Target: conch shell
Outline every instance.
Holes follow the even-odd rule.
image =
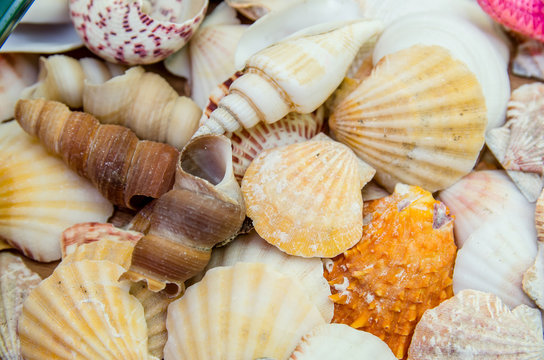
[[[106,198],[116,205],[133,209],[137,208],[149,198],[157,198],[172,188],[178,151],[169,145],[148,141],[141,141],[129,130],[121,126],[113,125],[100,125],[97,119],[86,113],[72,112],[63,104],[53,101],[37,100],[19,100],[16,106],[15,117],[23,129],[32,135],[37,136],[48,150],[63,157],[68,166],[84,177],[88,178]]]
[[[217,244],[227,242],[237,235],[245,217],[245,209],[240,189],[232,170],[232,155],[230,141],[222,135],[206,135],[194,139],[183,149],[177,167],[174,188],[151,203],[138,214],[132,223],[131,229],[146,234],[136,245],[133,253],[130,278],[134,280],[146,279],[151,290],[162,290],[169,284],[167,291],[176,294],[183,288],[182,283],[204,269],[210,258],[212,247]]]
[[[241,127],[251,128],[261,121],[268,123],[276,122],[292,111],[303,113],[312,112],[324,102],[341,82],[346,72],[360,47],[365,41],[382,30],[379,22],[366,20],[323,26],[309,34],[294,36],[271,46],[250,57],[246,63],[246,73],[231,84],[229,95],[220,100],[219,106],[201,126],[196,134],[233,132]]]
[[[184,46],[196,30],[202,21],[207,10],[208,0],[184,1],[169,0],[157,1],[125,1],[103,0],[72,0],[69,5],[71,18],[77,32],[91,51],[109,62],[120,63],[129,65],[154,63],[162,60]]]

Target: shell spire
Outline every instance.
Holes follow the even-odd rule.
[[[246,64],[246,73],[231,85],[228,95],[219,102],[218,107],[202,125],[195,135],[210,133],[222,134],[227,131],[232,132],[242,127],[249,128],[260,122],[271,123],[278,121],[290,112],[308,113],[313,111],[327,99],[341,82],[361,45],[382,30],[381,22],[365,20],[330,24],[317,27],[314,31],[291,37],[268,47],[249,58]]]

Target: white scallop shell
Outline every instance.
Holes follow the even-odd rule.
[[[325,324],[315,328],[309,333],[303,336],[299,344],[288,360],[358,360],[363,359],[392,360],[396,359],[388,345],[379,338],[370,333],[356,329],[344,324]]]
[[[13,118],[15,103],[19,98],[23,89],[35,82],[37,80],[38,72],[37,57],[31,55],[19,54],[0,54],[0,122]]]
[[[66,166],[61,159],[55,157],[47,152],[38,141],[25,133],[16,121],[0,125],[0,151],[2,158],[0,165],[0,234],[12,245],[33,259],[46,262],[61,259],[60,235],[68,227],[77,223],[91,221],[105,222],[113,211],[113,207],[87,180],[80,177]]]
[[[258,263],[263,263],[269,265],[277,271],[283,274],[297,279],[302,285],[309,298],[313,302],[320,312],[325,322],[329,323],[333,315],[333,302],[328,298],[331,294],[329,285],[323,276],[323,266],[321,260],[317,258],[305,258],[288,255],[269,244],[254,231],[246,235],[240,236],[228,245],[224,247],[214,249],[209,263],[205,270],[208,270],[220,266],[230,266],[239,262]]]
[[[167,319],[168,339],[165,349],[165,360],[181,359],[200,360],[211,359],[234,360],[251,360],[261,357],[284,359],[288,357],[295,348],[301,337],[316,326],[324,323],[323,319],[298,282],[272,269],[270,265],[254,263],[238,263],[234,266],[214,268],[208,271],[202,281],[189,287],[184,296],[169,306]]]
[[[27,268],[20,257],[11,254],[7,252],[1,252],[0,257],[0,358],[4,360],[17,360],[22,359],[20,349],[20,344],[17,332],[17,325],[22,309],[23,302],[26,298],[32,289],[38,285],[41,279],[38,275]]]
[[[544,343],[542,332],[541,316],[538,310],[521,305],[511,311],[497,296],[472,290],[466,290],[443,302],[438,306],[425,312],[415,329],[408,355],[408,360],[447,359],[451,360],[478,359],[486,360],[497,359],[525,360],[544,358]]]
[[[487,130],[503,125],[507,102],[510,96],[509,78],[507,71],[507,63],[480,29],[462,18],[443,12],[436,13],[418,13],[409,15],[400,19],[389,26],[379,39],[374,50],[373,60],[375,64],[384,56],[417,44],[432,45],[438,45],[448,49],[456,59],[462,61],[474,73],[482,88],[486,103],[488,117]]]

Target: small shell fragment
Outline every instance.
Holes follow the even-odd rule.
[[[542,42],[534,40],[529,40],[518,45],[516,54],[512,62],[512,72],[516,75],[529,78],[533,78],[544,81],[544,45]]]

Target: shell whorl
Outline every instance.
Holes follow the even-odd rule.
[[[113,125],[100,125],[98,121],[89,114],[71,111],[63,104],[54,101],[38,100],[21,100],[16,104],[15,117],[23,129],[28,133],[39,138],[48,150],[62,157],[69,167],[80,175],[89,179],[107,199],[116,205],[133,209],[139,207],[146,198],[157,198],[172,188],[178,151],[169,145],[148,141],[139,141],[132,131],[121,126]]]

